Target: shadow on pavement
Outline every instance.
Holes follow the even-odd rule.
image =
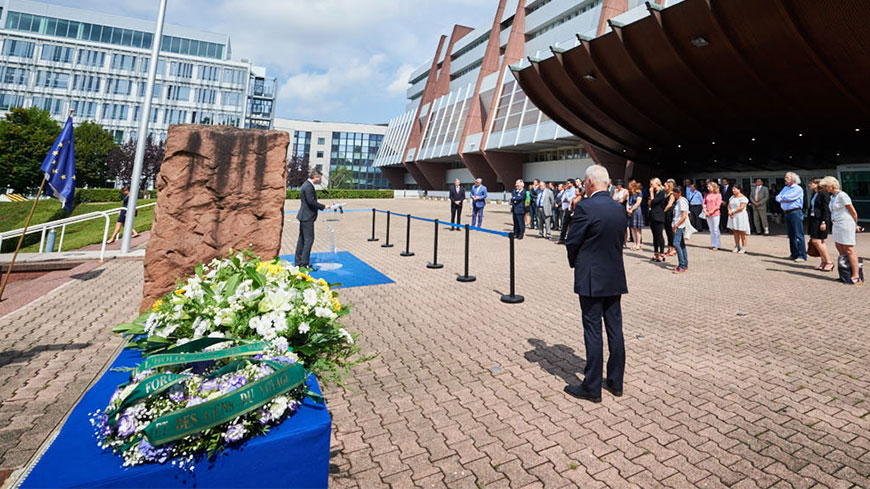
[[[530,338],[528,342],[534,348],[524,353],[525,359],[530,362],[537,363],[546,371],[552,375],[562,378],[567,384],[576,384],[578,380],[578,374],[583,372],[585,368],[586,360],[576,355],[574,349],[564,344],[549,345],[541,339]]]
[[[82,350],[92,345],[92,343],[71,343],[65,344],[40,345],[27,350],[11,350],[0,353],[0,367],[15,363],[23,363],[28,361],[39,354],[48,351]]]

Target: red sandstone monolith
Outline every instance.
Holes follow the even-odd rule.
[[[280,131],[246,130],[220,126],[174,125],[169,129],[165,150],[165,158],[156,180],[157,200],[154,223],[145,256],[143,299],[139,309],[147,309],[158,298],[173,290],[176,280],[192,274],[197,264],[226,255],[229,249],[237,250],[250,248],[264,259],[274,258],[279,253],[284,217],[283,205],[286,197],[286,158],[290,135]]]

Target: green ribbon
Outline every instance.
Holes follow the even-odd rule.
[[[113,415],[119,412],[124,408],[140,400],[163,392],[179,382],[189,378],[189,375],[179,375],[168,373],[160,373],[148,377],[139,382],[137,386],[126,396],[122,400],[118,407],[105,413],[112,421]]]
[[[226,349],[212,352],[188,353],[167,353],[150,356],[137,366],[135,372],[139,373],[146,370],[164,366],[183,364],[202,361],[223,359],[238,356],[246,356],[255,355],[261,353],[269,346],[269,342],[255,342]]]
[[[225,338],[206,337],[193,340],[181,345],[166,349],[162,354],[177,353],[184,353],[197,352],[215,344],[231,341],[236,341],[236,338]]]
[[[151,445],[155,446],[171,442],[225,423],[259,408],[276,397],[285,394],[303,384],[306,377],[305,369],[301,364],[295,363],[284,366],[270,375],[242,387],[234,391],[204,403],[167,414],[151,422],[144,430],[145,436]]]

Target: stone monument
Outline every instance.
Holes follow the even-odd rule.
[[[289,135],[283,131],[245,130],[223,126],[175,125],[169,129],[165,150],[165,158],[156,180],[157,200],[154,222],[145,256],[143,299],[139,309],[148,309],[155,300],[174,289],[176,279],[193,273],[196,265],[224,255],[230,250],[251,249],[266,260],[279,255],[284,218],[284,201],[286,197],[286,163]]]

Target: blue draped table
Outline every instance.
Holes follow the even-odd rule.
[[[306,399],[295,414],[271,429],[267,435],[250,439],[239,447],[224,452],[211,461],[204,458],[195,467],[193,472],[185,472],[169,464],[149,464],[126,468],[122,467],[123,457],[99,449],[88,414],[105,407],[116,387],[129,379],[129,373],[108,370],[84,396],[74,409],[58,435],[22,484],[21,488],[118,487],[148,487],[152,488],[175,487],[287,487],[326,488],[328,484],[331,418],[326,408]],[[138,351],[124,349],[111,368],[135,366],[142,359]],[[313,392],[320,394],[320,388],[312,376],[307,383]]]

